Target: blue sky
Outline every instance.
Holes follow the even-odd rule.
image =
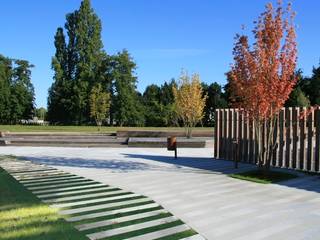
[[[246,27],[245,33],[249,33],[252,28],[252,23],[264,9],[264,5],[269,1],[259,0],[99,0],[92,0],[92,5],[102,21],[103,27],[102,36],[105,50],[111,54],[126,48],[132,55],[137,64],[138,90],[143,91],[147,85],[152,83],[161,84],[173,77],[178,78],[182,67],[190,72],[198,72],[202,80],[208,83],[217,82],[224,84],[226,80],[224,74],[229,68],[232,58],[233,39],[236,33],[242,32],[241,27],[243,23]],[[36,66],[32,73],[32,80],[35,87],[37,107],[46,106],[47,92],[52,82],[51,58],[54,54],[53,38],[57,27],[64,25],[66,14],[78,8],[81,0],[30,0],[26,1],[18,0],[2,0],[1,4],[0,25],[1,23],[0,53],[8,57],[26,59]],[[299,56],[298,67],[302,69],[305,75],[310,75],[313,66],[318,66],[320,57],[320,19],[319,14],[320,0],[293,0],[293,7],[297,14],[296,21],[297,27]]]

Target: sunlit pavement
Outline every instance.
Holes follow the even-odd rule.
[[[320,180],[318,176],[311,176],[292,180],[278,184],[263,185],[229,178],[226,174],[234,172],[232,162],[217,160],[212,159],[212,149],[178,149],[178,160],[173,159],[173,152],[169,152],[164,149],[120,148],[60,148],[38,147],[0,147],[0,154],[10,154],[24,157],[35,162],[44,164],[104,183],[147,196],[153,199],[208,239],[317,239],[320,235]],[[253,166],[241,164],[240,171],[253,168]]]

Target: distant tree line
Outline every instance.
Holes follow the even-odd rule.
[[[34,113],[34,88],[31,82],[31,68],[34,66],[25,60],[12,59],[4,56],[0,54],[0,122],[4,124],[13,124],[18,123],[19,120],[24,119],[28,119],[32,117]]]

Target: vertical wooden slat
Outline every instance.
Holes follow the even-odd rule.
[[[306,153],[305,155],[306,149],[306,113],[306,109],[304,106],[302,109],[303,115],[300,119],[300,159],[299,157],[300,163],[300,169],[303,170],[307,171],[307,166]]]
[[[229,145],[228,158],[229,160],[233,160],[233,156],[232,147],[233,145],[232,140],[233,142],[232,129],[233,114],[233,109],[228,109],[228,114],[227,112],[228,116],[228,147]]]
[[[243,160],[244,162],[248,162],[248,125],[247,112],[244,112],[243,125]]]
[[[275,116],[274,128],[273,133],[273,144],[274,144],[273,148],[273,152],[271,162],[271,166],[276,166],[277,150],[277,144],[278,130],[277,126],[278,118],[279,117]]]
[[[254,155],[254,136],[253,136],[254,134],[252,122],[252,119],[249,119],[248,123],[249,125],[249,153],[249,161],[250,163],[254,163],[254,158],[252,157],[254,157],[253,153]]]
[[[219,121],[220,121],[219,115],[219,111],[217,108],[215,111],[215,119],[214,136],[214,158],[219,158],[219,144],[220,146],[219,139],[220,141],[219,137],[219,133],[220,129],[219,127],[220,125]]]
[[[243,111],[241,108],[239,111],[238,128],[239,144],[238,142],[239,152],[239,161],[242,162],[243,160]]]
[[[293,161],[292,166],[293,168],[297,168],[297,161],[299,157],[298,154],[298,144],[299,138],[298,138],[299,120],[299,107],[295,107],[294,109],[293,107],[292,118],[292,163]]]
[[[235,151],[233,142],[234,140],[235,134],[234,123],[235,121],[234,116],[235,118],[234,113],[235,110],[234,109],[230,109],[229,112],[229,119],[230,135],[230,144],[231,142],[230,147],[231,145],[230,152],[230,160],[234,160],[234,151]]]
[[[225,115],[225,137],[226,141],[225,148],[225,159],[229,160],[230,147],[229,136],[229,116],[228,111],[229,113],[228,109],[225,109],[224,113]]]
[[[225,129],[224,131],[225,125],[224,111],[222,108],[220,111],[221,127],[221,141],[220,158],[223,159],[225,158],[224,151],[225,153],[225,136],[224,138]]]
[[[279,156],[280,152],[279,154],[280,142],[280,113],[275,117],[277,118],[276,123],[276,132],[275,141],[276,147],[274,155],[275,155],[274,158],[275,158],[275,162],[274,166],[280,167],[279,162]]]
[[[318,107],[315,111],[315,152],[316,170],[318,172],[320,172],[320,107]]]
[[[290,107],[288,108],[286,108],[286,147],[285,152],[286,150],[285,157],[285,166],[283,167],[292,168],[292,108]]]
[[[314,152],[314,141],[313,137],[314,131],[314,111],[310,111],[307,118],[307,129],[308,129],[307,133],[308,137],[307,136],[308,141],[307,146],[307,152],[308,166],[308,170],[313,171],[314,173],[315,169]]]
[[[282,109],[280,110],[279,119],[279,165],[277,166],[282,167],[284,162],[285,162],[284,153],[285,137],[284,139],[285,133],[285,129],[284,125],[285,121],[285,113],[284,109]]]

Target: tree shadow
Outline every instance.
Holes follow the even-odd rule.
[[[149,171],[179,172],[184,173],[220,174],[229,174],[242,172],[252,170],[256,168],[255,165],[244,163],[239,163],[239,168],[235,169],[232,161],[209,158],[210,157],[179,157],[176,160],[174,157],[159,155],[137,154],[131,154],[127,153],[123,155],[125,159],[117,159],[103,160],[80,158],[53,157],[49,156],[33,157],[26,157],[25,159],[38,163],[49,165],[58,166],[73,167],[86,168],[107,169],[113,172]],[[318,175],[312,176],[300,173],[298,178],[286,181],[275,183],[273,184],[314,192],[320,192],[320,176]],[[293,173],[298,173],[294,170],[283,169],[276,169],[278,170]]]

